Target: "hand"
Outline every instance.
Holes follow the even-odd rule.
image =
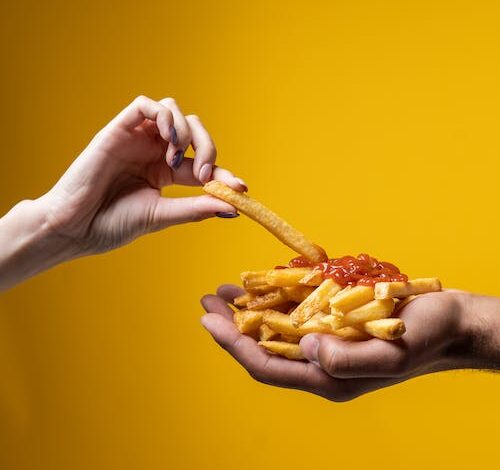
[[[399,341],[390,342],[374,338],[363,342],[348,342],[330,335],[312,334],[302,338],[300,345],[307,362],[293,361],[269,354],[250,337],[240,334],[232,321],[232,310],[227,304],[243,292],[238,287],[226,285],[219,288],[217,296],[209,295],[202,298],[202,305],[208,313],[202,319],[202,323],[220,345],[225,349],[257,380],[267,384],[307,391],[334,401],[346,401],[366,393],[401,382],[420,375],[452,369],[467,368],[500,369],[500,299],[474,295],[458,291],[448,291],[423,295],[411,302],[399,314],[405,321],[407,332]]]
[[[246,190],[245,182],[235,177],[228,171],[214,166],[216,151],[214,144],[198,117],[193,115],[184,116],[173,98],[167,98],[158,102],[143,96],[137,98],[96,135],[90,144],[51,190],[40,199],[46,210],[47,224],[51,232],[78,245],[81,255],[106,251],[124,244],[143,234],[177,224],[201,220],[221,213],[225,217],[236,216],[236,210],[228,204],[207,195],[180,199],[161,198],[160,189],[171,184],[192,185],[204,184],[213,178],[223,181],[238,191]],[[195,151],[194,159],[184,158],[184,153],[191,144]]]
[[[202,220],[216,215],[230,219],[238,215],[232,206],[208,195],[174,199],[161,197],[160,188],[173,184],[200,185],[214,178],[222,181],[237,191],[247,190],[245,183],[227,170],[215,166],[216,148],[197,115],[184,116],[173,99],[169,98],[157,102],[145,97],[138,97],[97,134],[89,145],[48,193],[33,201],[22,201],[0,219],[0,291],[10,288],[21,281],[57,264],[79,256],[103,252],[127,243],[141,235],[177,224]],[[190,145],[195,151],[194,159],[184,157],[184,153]]]

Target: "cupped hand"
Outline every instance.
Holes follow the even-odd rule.
[[[241,191],[246,190],[245,183],[227,170],[215,166],[216,149],[210,136],[198,117],[194,115],[184,116],[176,102],[171,98],[156,101],[140,95],[96,135],[89,145],[70,167],[54,187],[37,201],[46,214],[46,223],[51,233],[78,246],[78,255],[102,252],[122,245],[143,234],[165,228],[172,225],[201,220],[218,214],[222,217],[233,217],[238,214],[231,205],[207,195],[182,198],[163,198],[160,192],[162,187],[174,184],[194,186],[203,184],[213,178],[223,181],[234,189]],[[194,159],[183,157],[189,146],[193,147],[195,154]]]
[[[224,285],[219,288],[218,295],[208,295],[202,298],[202,304],[207,313],[202,319],[203,324],[217,342],[226,350],[258,381],[277,386],[298,389],[319,395],[334,401],[346,401],[369,392],[389,386],[423,374],[452,369],[473,367],[477,365],[471,350],[470,331],[465,320],[470,294],[458,291],[448,291],[423,295],[414,300],[402,309],[400,316],[405,321],[407,332],[400,340],[391,342],[374,338],[363,342],[351,342],[329,335],[312,334],[302,338],[300,346],[307,361],[293,361],[269,354],[250,337],[241,334],[232,322],[232,309],[227,305],[243,291],[236,286]]]

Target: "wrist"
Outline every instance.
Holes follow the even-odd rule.
[[[17,204],[4,216],[0,220],[0,241],[2,248],[0,255],[0,292],[7,289],[24,280],[38,273],[77,256],[78,254],[70,240],[65,240],[52,231],[47,221],[47,215],[43,198],[35,200],[24,200]]]
[[[464,344],[467,344],[465,359],[467,368],[500,370],[500,298],[466,293],[459,294],[461,304],[460,327],[464,339]]]

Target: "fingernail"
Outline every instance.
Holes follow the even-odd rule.
[[[318,357],[319,341],[315,335],[306,335],[300,342],[300,346],[303,353],[306,358],[310,361],[318,365]]]
[[[200,182],[204,184],[208,182],[209,181],[212,174],[212,172],[213,168],[211,164],[207,163],[205,163],[201,168],[199,174],[199,178]]]
[[[248,190],[248,186],[246,184],[241,178],[237,177],[234,179],[243,187],[245,192],[249,191]]]
[[[178,150],[174,155],[174,156],[170,165],[171,168],[175,170],[177,170],[180,166],[182,162],[184,157],[184,153],[182,150]]]
[[[174,126],[170,126],[170,131],[169,129],[170,135],[170,141],[173,145],[177,145],[178,141],[177,134],[176,130]]]
[[[216,212],[216,214],[215,215],[220,218],[235,218],[239,216],[239,213],[229,212]]]

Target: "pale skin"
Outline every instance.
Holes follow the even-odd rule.
[[[160,195],[161,188],[172,184],[199,186],[213,179],[222,181],[237,191],[246,191],[246,184],[227,170],[215,166],[216,148],[209,134],[196,115],[185,116],[173,98],[156,101],[140,95],[95,136],[85,150],[75,160],[53,188],[37,199],[21,201],[0,219],[0,292],[8,289],[28,278],[57,264],[82,256],[101,253],[125,244],[142,235],[178,224],[203,220],[216,215],[227,218],[236,217],[237,213],[231,205],[207,195],[182,198],[165,198]],[[190,145],[195,152],[194,158],[184,158],[184,153]]]
[[[238,286],[224,285],[219,288],[217,295],[204,296],[201,303],[207,313],[202,319],[202,323],[220,345],[226,350],[257,380],[267,384],[306,391],[338,402],[350,400],[367,393],[405,381],[414,377],[435,372],[457,369],[484,369],[493,371],[500,369],[500,299],[453,290],[422,295],[403,308],[400,315],[406,325],[407,333],[398,341],[385,341],[375,338],[360,342],[351,342],[329,335],[311,334],[301,339],[300,346],[307,361],[293,361],[267,353],[255,340],[240,333],[232,322],[233,311],[228,305],[243,292]]]

